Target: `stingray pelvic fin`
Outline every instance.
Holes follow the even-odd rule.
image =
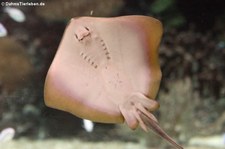
[[[159,106],[159,104],[154,100],[152,100],[148,98],[144,95],[140,93],[131,94],[133,95],[129,97],[129,99],[124,104],[119,106],[121,112],[127,124],[131,129],[136,129],[140,124],[140,126],[144,131],[148,132],[150,129],[155,133],[161,137],[166,140],[178,149],[183,149],[183,147],[176,143],[164,130],[160,127],[158,122],[154,115],[151,113],[149,112],[156,110]]]
[[[147,115],[157,122],[157,119],[150,114],[149,111],[153,111],[159,108],[159,104],[154,100],[151,100],[141,93],[134,93],[126,99],[125,102],[119,105],[119,108],[128,126],[132,129],[136,129],[138,126],[139,125],[141,126],[143,130],[148,131],[148,129],[142,120],[140,116],[140,111],[145,114]]]

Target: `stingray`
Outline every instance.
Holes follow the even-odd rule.
[[[151,113],[160,107],[155,100],[159,87],[161,79],[161,70],[159,65],[158,54],[157,50],[162,36],[162,24],[156,19],[145,16],[123,16],[121,17],[108,18],[86,17],[73,18],[68,24],[66,28],[62,39],[56,54],[46,76],[44,95],[46,105],[50,107],[68,112],[78,117],[91,120],[95,122],[110,123],[121,123],[125,122],[132,129],[136,129],[139,125],[146,133],[150,129],[160,136],[168,141],[178,149],[183,149],[174,140],[161,129],[155,116]]]

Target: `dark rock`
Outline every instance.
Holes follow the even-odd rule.
[[[36,7],[36,13],[41,16],[45,18],[47,20],[68,20],[71,18],[81,16],[91,16],[93,11],[93,16],[103,17],[104,16],[112,16],[117,14],[119,9],[123,6],[123,0],[109,0],[105,1],[99,0],[76,0],[70,1],[72,0],[67,0],[61,1],[63,0],[58,0],[52,1],[54,0],[47,0],[44,7]]]
[[[0,81],[2,90],[7,91],[11,91],[17,88],[21,83],[25,83],[28,78],[28,77],[32,72],[32,66],[30,62],[30,60],[27,54],[26,53],[25,48],[19,43],[13,39],[11,38],[6,38],[8,37],[4,38],[0,38],[0,46],[1,44],[0,51]]]

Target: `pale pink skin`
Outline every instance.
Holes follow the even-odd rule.
[[[128,17],[106,18],[97,18],[85,17],[71,20],[65,32],[59,48],[50,68],[46,79],[45,88],[45,103],[51,107],[69,112],[77,116],[97,122],[110,123],[121,123],[125,121],[131,129],[135,129],[140,125],[143,130],[147,131],[150,127],[158,134],[169,141],[178,148],[181,149],[182,147],[175,143],[158,125],[157,119],[150,112],[157,109],[160,105],[154,99],[158,91],[161,78],[161,73],[158,61],[157,49],[159,44],[162,31],[160,22],[150,17],[136,16],[126,16]]]

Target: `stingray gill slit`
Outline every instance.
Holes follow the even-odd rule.
[[[80,29],[79,31],[75,31],[74,35],[76,39],[80,44],[82,48],[80,50],[80,55],[84,61],[86,61],[91,66],[95,68],[97,68],[100,66],[106,66],[108,61],[111,59],[111,56],[109,51],[104,40],[96,33],[92,30],[92,31],[87,27],[80,27]]]

